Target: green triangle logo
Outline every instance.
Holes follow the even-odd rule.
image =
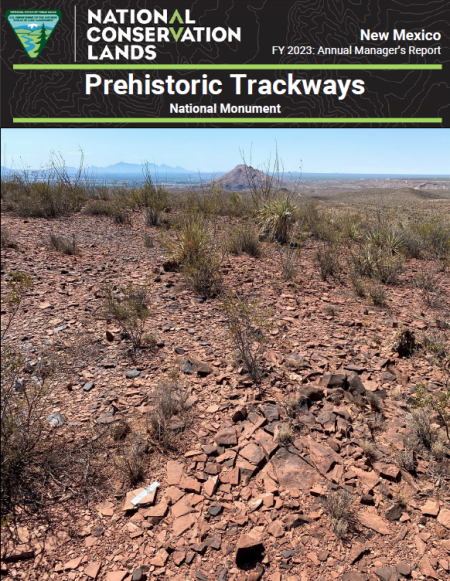
[[[20,42],[30,58],[34,59],[38,57],[47,43],[56,26],[61,19],[61,12],[58,10],[8,10],[6,13],[6,18]]]

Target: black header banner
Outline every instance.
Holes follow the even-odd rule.
[[[450,78],[449,69],[450,3],[446,0],[413,3],[409,0],[358,2],[331,0],[326,2],[257,0],[252,2],[115,0],[111,3],[92,0],[42,1],[4,0],[2,9],[1,90],[2,127],[106,127],[110,126],[165,127],[450,127]]]

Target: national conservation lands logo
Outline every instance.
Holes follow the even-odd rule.
[[[6,12],[6,19],[10,24],[20,42],[30,58],[34,59],[38,57],[42,51],[56,26],[59,22],[61,18],[61,12],[58,10],[10,10]]]

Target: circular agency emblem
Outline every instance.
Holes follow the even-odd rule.
[[[6,18],[23,47],[31,59],[37,58],[42,51],[56,26],[61,18],[61,12],[58,10],[8,10],[6,13]]]

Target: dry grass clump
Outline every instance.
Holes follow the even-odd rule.
[[[254,382],[258,384],[262,381],[264,366],[264,362],[263,358],[267,345],[267,338],[265,332],[269,325],[267,317],[267,313],[261,313],[255,301],[251,301],[241,293],[233,292],[229,292],[228,294],[222,295],[223,311],[227,320],[230,338],[234,347],[242,359],[244,366]]]
[[[405,450],[399,451],[396,455],[396,461],[399,466],[406,471],[411,473],[415,471],[416,463],[414,452],[413,449],[405,448]]]
[[[80,250],[76,242],[75,235],[72,235],[72,238],[68,238],[63,236],[59,236],[54,234],[50,234],[50,239],[49,239],[51,247],[60,252],[64,254],[69,255],[76,256],[80,254]]]
[[[276,440],[281,443],[285,443],[291,440],[292,437],[294,433],[292,428],[288,422],[286,422],[278,426],[277,431],[277,435]]]
[[[155,245],[154,238],[147,233],[145,233],[143,238],[144,246],[147,248],[153,248]]]
[[[387,302],[387,296],[385,291],[383,287],[379,282],[375,281],[371,281],[366,287],[367,291],[366,291],[373,304],[376,306],[382,307],[386,306]]]
[[[163,382],[157,387],[153,395],[153,409],[147,415],[147,422],[148,430],[156,441],[165,447],[171,447],[177,430],[171,429],[169,422],[175,416],[184,416],[186,409],[186,402],[188,395],[185,389],[178,383],[172,380]]]
[[[4,227],[1,230],[1,248],[6,249],[10,248],[15,249],[19,248],[17,242],[8,228]]]
[[[432,447],[437,440],[437,431],[433,426],[431,411],[425,407],[411,410],[411,413],[406,416],[406,420],[410,430],[412,438],[420,445],[430,451]]]
[[[135,486],[141,482],[145,477],[145,454],[148,450],[148,443],[142,434],[138,433],[127,442],[122,442],[119,446],[114,457],[114,465],[116,469],[125,483],[130,486]]]
[[[184,275],[189,285],[197,292],[207,296],[215,296],[220,294],[222,286],[222,263],[223,257],[219,251],[217,235],[215,231],[210,231],[206,222],[201,216],[185,218],[180,229],[175,234],[175,239],[164,239],[163,243],[169,253],[169,262],[175,265]]]
[[[377,454],[376,449],[374,444],[371,440],[367,439],[363,439],[360,443],[360,447],[362,448],[363,452],[367,458],[371,459],[371,460],[376,458]]]
[[[322,502],[325,511],[337,537],[344,537],[347,533],[354,519],[353,508],[352,510],[353,498],[347,491],[331,491]]]
[[[447,357],[449,352],[449,346],[448,342],[445,337],[438,332],[422,333],[418,340],[418,345],[422,350],[436,358],[438,360],[444,361]]]
[[[292,244],[285,246],[279,246],[278,251],[281,269],[281,273],[283,280],[288,281],[295,279],[298,272],[298,263],[300,256],[300,249]]]
[[[96,216],[113,216],[115,209],[115,205],[108,199],[90,199],[83,208],[82,213],[87,215]]]
[[[245,224],[240,224],[227,233],[226,245],[226,249],[232,254],[238,255],[244,253],[256,258],[261,255],[261,246],[258,235],[253,228]]]
[[[148,343],[145,333],[145,324],[150,315],[150,312],[147,305],[149,301],[149,289],[147,285],[135,285],[131,284],[122,289],[115,290],[110,285],[104,289],[105,300],[103,316],[107,319],[112,319],[116,321],[122,330],[123,335],[130,340],[134,351]]]
[[[324,246],[317,251],[315,256],[317,264],[318,264],[321,278],[325,282],[330,276],[334,276],[338,275],[341,270],[341,266],[339,262],[336,245],[331,244],[324,244]]]

